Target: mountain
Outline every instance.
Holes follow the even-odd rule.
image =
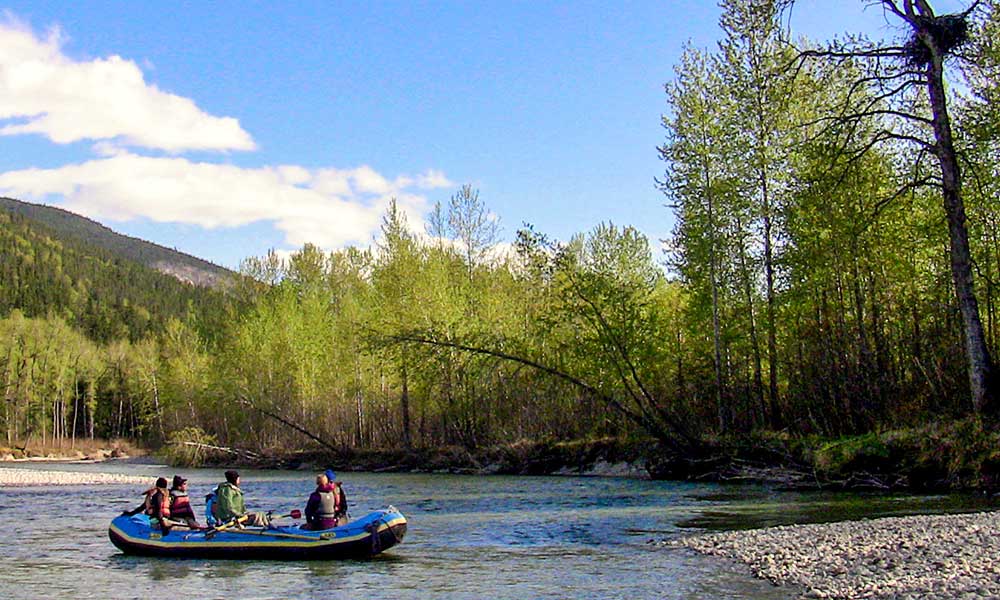
[[[29,317],[55,317],[65,321],[94,340],[103,343],[126,338],[134,341],[165,331],[170,321],[175,319],[196,327],[206,340],[221,331],[227,314],[228,291],[236,280],[236,274],[202,260],[137,239],[120,235],[95,222],[62,210],[0,198],[0,319],[17,310]]]
[[[143,240],[120,234],[93,220],[59,208],[24,202],[0,196],[0,210],[20,216],[42,226],[60,238],[70,238],[90,246],[104,249],[115,256],[138,263],[191,284],[219,289],[224,289],[231,285],[235,275],[232,271],[199,258]]]

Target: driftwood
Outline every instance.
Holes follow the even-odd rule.
[[[227,453],[251,459],[261,459],[262,455],[248,450],[238,449],[197,442],[187,441],[171,441],[170,444],[187,446],[205,450],[205,449]]]

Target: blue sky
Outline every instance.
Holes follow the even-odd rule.
[[[653,180],[664,171],[655,148],[664,140],[659,118],[666,110],[663,89],[686,42],[711,47],[719,36],[715,1],[605,2],[123,2],[31,0],[4,3],[5,17],[0,20],[0,194],[74,209],[116,229],[236,268],[241,258],[312,241],[328,248],[371,243],[387,200],[395,196],[417,227],[435,201],[446,201],[462,183],[471,183],[498,217],[508,240],[523,222],[563,240],[603,221],[635,225],[653,239],[668,236],[673,223]],[[886,29],[880,9],[862,10],[866,0],[800,0],[791,21],[795,30],[818,39],[859,29],[878,36]],[[953,0],[935,3],[942,13],[964,4]]]

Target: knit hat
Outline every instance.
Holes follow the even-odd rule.
[[[334,483],[336,480],[336,473],[331,469],[327,469],[324,474],[325,474],[330,483]]]

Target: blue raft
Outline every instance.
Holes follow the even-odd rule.
[[[147,556],[234,559],[299,560],[321,560],[372,557],[400,543],[405,535],[407,527],[406,518],[392,506],[336,528],[318,531],[304,530],[296,526],[270,528],[248,527],[242,529],[228,528],[217,532],[197,531],[175,528],[165,535],[157,528],[151,527],[149,518],[144,515],[120,516],[113,519],[109,528],[109,536],[112,543],[126,554]]]

